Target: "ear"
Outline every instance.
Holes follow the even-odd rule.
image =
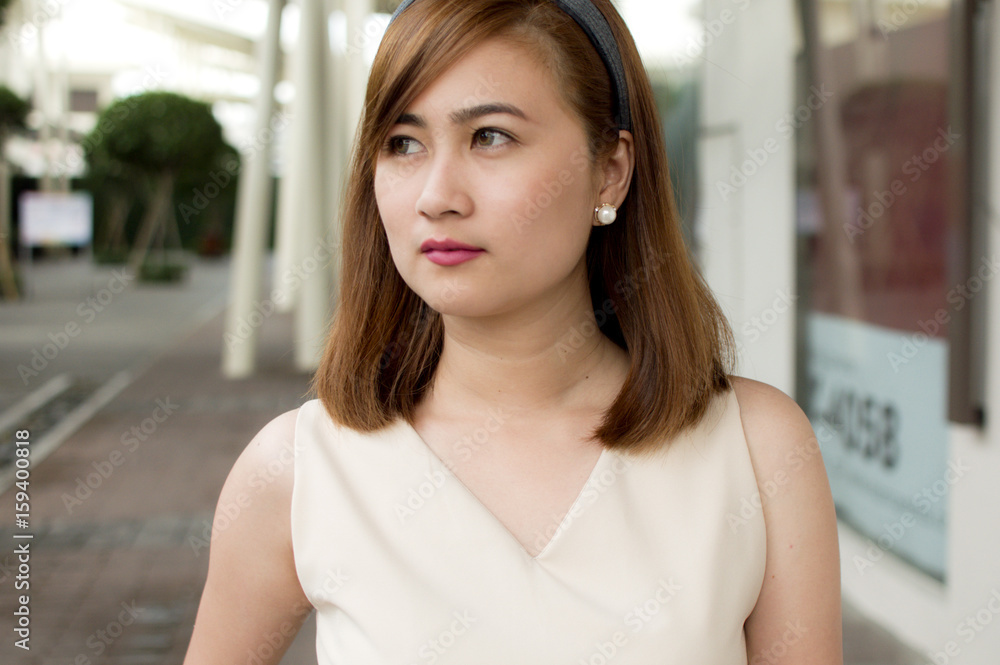
[[[618,144],[614,153],[608,157],[602,168],[602,186],[598,196],[599,200],[595,202],[595,207],[605,203],[612,203],[616,208],[621,206],[628,193],[634,169],[635,160],[634,155],[634,140],[631,132],[624,130],[619,130]]]

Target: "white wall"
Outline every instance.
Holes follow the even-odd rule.
[[[794,145],[790,132],[782,132],[782,119],[793,110],[795,37],[793,3],[789,0],[754,2],[747,0],[706,0],[701,133],[699,145],[702,168],[698,226],[705,276],[728,315],[741,348],[739,374],[769,383],[789,394],[794,394],[794,326],[795,322],[794,241]]]

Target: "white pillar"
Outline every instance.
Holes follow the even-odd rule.
[[[276,304],[277,311],[290,312],[298,302],[299,290],[291,279],[294,275],[294,268],[301,259],[301,202],[295,195],[295,185],[300,177],[298,167],[302,160],[299,154],[302,148],[296,139],[296,132],[292,131],[286,136],[282,175],[278,183],[277,200],[274,266],[272,277],[272,290],[278,296]],[[292,106],[292,113],[296,112],[298,97]]]
[[[252,325],[253,302],[260,294],[264,264],[264,250],[271,200],[270,166],[271,156],[270,141],[263,141],[260,150],[245,155],[239,181],[229,307],[224,338],[222,371],[227,377],[236,378],[250,375],[254,368],[258,326]],[[256,136],[262,136],[268,128],[275,109],[274,90],[279,60],[279,29],[284,0],[269,0],[268,22],[264,36],[258,47],[258,72],[260,84],[256,107]]]
[[[39,128],[39,143],[43,152],[43,172],[39,182],[39,189],[43,192],[52,192],[54,188],[52,177],[52,84],[45,44],[46,20],[37,24],[37,58],[35,74],[34,106],[39,111],[41,118],[41,124]],[[36,1],[35,6],[36,12],[41,11],[42,4]]]
[[[328,173],[329,109],[327,99],[329,82],[330,50],[327,25],[328,16],[324,0],[302,0],[297,56],[302,64],[295,69],[298,77],[295,82],[296,114],[293,131],[300,133],[300,145],[309,146],[296,156],[302,160],[296,168],[297,178],[291,189],[300,206],[300,236],[305,244],[296,273],[302,285],[296,314],[295,363],[298,369],[308,371],[317,368],[327,324],[330,281],[327,271],[329,252],[323,248],[323,237],[330,219],[328,193],[332,183]]]
[[[277,300],[277,311],[289,312],[297,305],[301,285],[294,280],[295,268],[302,258],[302,249],[305,245],[302,236],[302,202],[300,196],[299,183],[304,151],[309,149],[310,137],[296,128],[298,124],[295,120],[284,138],[283,171],[277,187],[276,231],[275,236],[274,269],[272,276],[272,289],[280,296]],[[300,89],[307,84],[306,60],[300,48],[292,56],[290,77],[296,91],[290,106],[293,117],[298,116],[303,99]],[[301,32],[302,14],[299,10],[298,17]]]
[[[339,283],[342,221],[339,216],[348,168],[350,146],[353,139],[353,131],[349,132],[344,120],[352,115],[349,111],[350,99],[356,99],[358,104],[363,104],[364,88],[359,97],[349,95],[348,62],[345,51],[335,48],[332,61],[328,100],[330,111],[328,117],[333,118],[329,145],[330,180],[331,184],[328,204],[330,212],[327,224],[327,235],[333,248],[331,264],[328,271],[331,278],[331,294],[335,293]],[[329,0],[335,9],[340,10],[346,24],[347,45],[350,44],[351,25],[344,10],[346,5],[354,4],[355,0]],[[363,83],[366,86],[368,69],[366,65]],[[360,110],[360,105],[353,115],[355,118]]]
[[[790,394],[794,393],[795,306],[790,304],[777,322],[759,335],[743,334],[746,327],[777,301],[783,306],[795,297],[795,147],[792,138],[778,131],[775,123],[794,109],[795,8],[790,0],[747,4],[745,9],[736,10],[728,0],[706,0],[704,4],[706,23],[732,11],[737,19],[704,48],[699,148],[701,185],[698,232],[702,247],[701,260],[706,280],[729,318],[741,350],[737,373],[772,385]],[[724,186],[730,184],[732,171],[748,159],[748,150],[759,153],[765,145],[771,147],[766,163],[731,191]]]
[[[60,53],[57,68],[53,80],[54,88],[56,130],[59,157],[56,190],[63,193],[70,193],[71,187],[67,164],[70,145],[69,132],[70,95],[69,86],[69,64],[65,44],[60,46]]]
[[[366,52],[369,47],[374,48],[377,35],[369,36],[365,29],[366,22],[374,12],[374,0],[345,0],[343,4],[347,22],[348,54],[346,60],[346,78],[343,120],[347,129],[345,135],[353,140],[362,111],[370,67],[366,57]]]

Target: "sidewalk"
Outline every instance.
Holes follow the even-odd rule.
[[[30,546],[30,652],[16,648],[12,622],[17,604],[13,582],[17,572],[14,533],[14,489],[0,495],[0,589],[0,664],[179,664],[183,661],[207,571],[208,547],[195,547],[210,526],[221,487],[236,457],[265,422],[305,401],[309,376],[291,371],[292,317],[276,314],[261,327],[258,374],[248,380],[228,381],[219,372],[224,319],[219,313],[154,361],[136,380],[56,450],[30,471],[30,528],[17,532],[35,534]],[[282,662],[298,665],[316,663],[314,622],[311,618]],[[149,317],[148,325],[176,327],[176,322]]]
[[[85,256],[37,262],[24,272],[31,292],[16,303],[0,303],[0,412],[63,372],[90,386],[99,385],[121,370],[135,366],[152,354],[167,347],[198,324],[222,309],[227,295],[229,263],[226,259],[194,259],[188,279],[180,284],[141,283],[120,266],[95,266]]]

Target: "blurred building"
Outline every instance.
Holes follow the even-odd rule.
[[[33,136],[13,139],[9,148],[9,158],[29,176],[76,177],[84,173],[81,139],[94,128],[98,112],[116,98],[151,90],[171,90],[214,104],[215,114],[226,129],[229,141],[236,146],[248,135],[252,117],[252,101],[259,89],[254,66],[254,46],[267,14],[256,2],[223,15],[209,3],[202,3],[205,12],[183,11],[185,3],[103,0],[48,2],[15,0],[8,6],[0,49],[0,81],[33,102],[34,111],[29,121]]]

